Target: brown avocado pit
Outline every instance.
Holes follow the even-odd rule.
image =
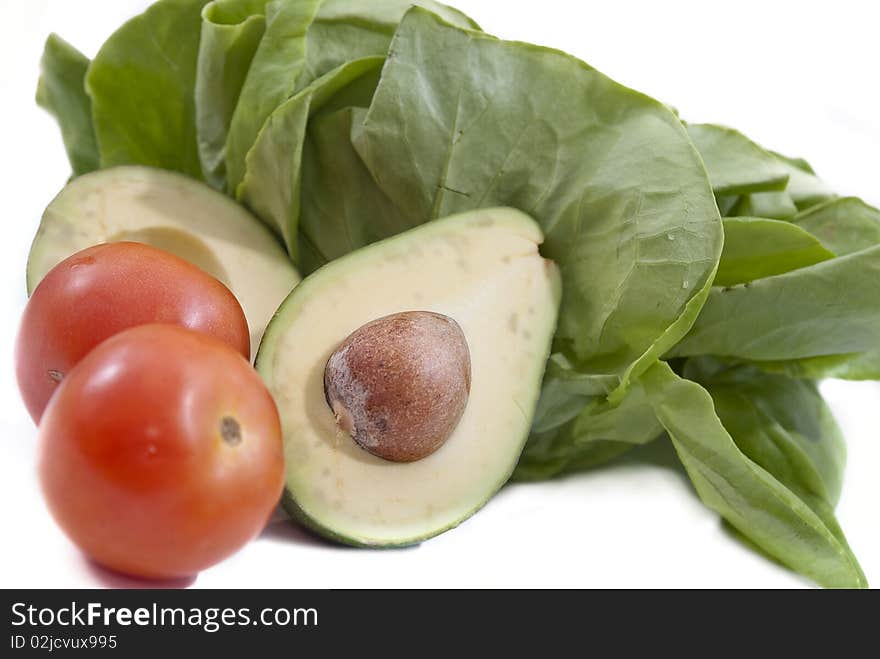
[[[424,311],[407,311],[383,317],[363,325],[347,337],[328,359],[324,373],[324,393],[340,431],[350,435],[358,445],[375,456],[394,462],[411,462],[422,459],[437,450],[451,435],[464,413],[470,391],[471,363],[467,341],[457,321],[441,314]]]

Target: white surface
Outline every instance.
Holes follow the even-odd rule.
[[[837,190],[880,204],[880,91],[876,70],[880,49],[876,40],[877,4],[855,0],[830,3],[762,2],[610,2],[459,0],[456,4],[496,35],[555,46],[577,55],[614,78],[676,106],[688,120],[730,123],[771,148],[807,158]],[[199,575],[192,585],[206,587],[516,587],[799,587],[808,583],[745,548],[726,533],[715,515],[702,507],[665,442],[648,447],[607,468],[543,484],[510,486],[466,524],[417,548],[387,551],[354,550],[326,545],[288,524],[278,523],[233,558]],[[34,473],[35,431],[18,396],[11,359],[14,333],[26,299],[24,277],[27,249],[43,208],[67,179],[68,169],[57,127],[33,102],[39,57],[46,34],[54,30],[91,56],[111,30],[148,3],[134,0],[3,0],[0,27],[0,172],[4,193],[0,322],[0,482],[3,517],[0,587],[56,587],[137,585],[87,564],[59,531],[45,511]],[[880,580],[880,528],[875,506],[880,499],[880,440],[880,385],[830,382],[823,386],[849,440],[849,465],[838,517],[871,583]]]

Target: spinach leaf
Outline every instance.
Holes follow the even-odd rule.
[[[716,195],[716,202],[721,216],[724,217],[735,215],[734,211],[741,198],[739,195]]]
[[[838,198],[815,206],[801,213],[793,220],[796,226],[808,231],[819,239],[824,246],[842,255],[851,254],[880,245],[880,211],[855,198]],[[756,361],[757,366],[768,372],[784,374],[793,377],[816,379],[837,378],[852,380],[867,380],[880,379],[880,347],[860,352],[824,355],[784,360]]]
[[[369,76],[381,66],[383,58],[371,57],[346,63],[317,80],[301,92],[278,107],[269,117],[247,155],[245,175],[239,187],[239,199],[249,206],[255,213],[282,236],[294,261],[298,262],[297,231],[301,201],[302,149],[310,116],[337,94],[363,76]],[[333,194],[339,195],[338,179],[331,173],[337,186]]]
[[[739,399],[724,402],[725,414],[745,414],[734,428],[746,449],[765,462],[766,466],[756,462],[740,449],[717,415],[710,395],[700,384],[678,377],[667,364],[659,362],[641,378],[646,394],[658,418],[667,431],[680,458],[703,502],[717,512],[742,534],[779,561],[826,587],[866,587],[867,583],[857,561],[843,538],[826,501],[820,496],[809,496],[809,504],[785,484],[786,479],[798,490],[807,482],[813,483],[804,467],[812,457],[803,450],[802,442],[815,440],[794,437],[791,429],[785,427],[792,412],[816,403],[809,392],[781,406],[774,402],[756,412],[754,408],[736,409],[743,402]],[[828,432],[828,417],[819,412],[819,425],[811,430]],[[795,468],[788,461],[794,455],[798,456]],[[834,438],[823,437],[822,441],[835,442]],[[773,419],[781,411],[781,418]]]
[[[781,161],[789,175],[789,179],[786,191],[800,211],[833,198],[836,196],[830,187],[815,175],[813,168],[804,160],[800,158],[791,158],[775,152],[770,152]]]
[[[767,178],[755,177],[756,172],[771,170],[773,178],[785,172],[789,179],[783,189],[738,195],[733,193],[717,194],[717,203],[722,216],[749,216],[789,220],[799,212],[835,197],[829,186],[819,179],[805,160],[787,157],[773,151],[766,151],[735,131],[728,144],[735,159],[729,161],[724,141],[719,138],[712,140],[714,131],[706,128],[707,134],[703,138],[704,157],[713,159],[716,177],[727,178],[736,188],[736,184],[766,187],[779,184]]]
[[[814,235],[829,249],[841,256],[880,245],[880,211],[857,198],[848,197],[836,199],[814,207],[800,214],[793,220],[795,224]]]
[[[784,190],[789,179],[789,168],[775,156],[732,128],[710,124],[688,124],[687,129],[705,164],[715,193],[719,195],[743,194],[747,193]]]
[[[40,64],[41,72],[36,95],[36,102],[54,116],[60,127],[64,144],[74,177],[84,174],[99,168],[99,154],[92,123],[91,102],[84,89],[84,80],[89,64],[88,58],[55,34],[50,34],[46,41]]]
[[[683,375],[702,384],[712,396],[718,416],[741,450],[751,459],[772,473],[787,487],[805,499],[817,498],[834,508],[841,493],[846,455],[845,443],[841,432],[814,382],[765,373],[750,365],[737,365],[719,368],[712,358],[689,359]]]
[[[793,218],[797,214],[798,209],[788,191],[776,191],[774,192],[764,192],[748,194],[740,197],[737,203],[726,215],[733,216],[747,216],[785,220]]]
[[[200,161],[206,180],[217,189],[222,190],[226,187],[225,166],[226,140],[234,111],[252,60],[265,30],[265,6],[269,0],[214,0],[203,9],[195,91],[196,123]]]
[[[583,373],[577,371],[575,366],[562,353],[553,353],[547,362],[541,396],[537,405],[532,427],[532,433],[542,433],[562,425],[576,416],[592,400],[605,397],[614,390],[618,383],[617,378],[607,375]]]
[[[265,31],[254,54],[230,121],[226,147],[226,165],[227,189],[241,198],[242,194],[237,189],[245,174],[245,161],[247,154],[270,115],[296,91],[296,85],[305,63],[306,34],[322,0],[300,0],[293,2],[282,0],[273,0],[265,6]]]
[[[714,355],[748,360],[775,361],[873,351],[880,342],[880,245],[777,276],[761,279],[746,285],[724,289],[714,288],[690,332],[669,354],[675,356]]]
[[[89,67],[86,77],[86,90],[91,98],[93,123],[99,149],[101,168],[129,164],[140,164],[178,171],[202,179],[196,138],[194,93],[202,9],[207,0],[159,0],[140,15],[127,22],[106,41]]]
[[[791,271],[834,258],[834,254],[829,251],[810,233],[790,223],[771,219],[737,217],[723,219],[725,238],[723,251],[714,284],[718,286],[731,286]]]
[[[459,211],[506,204],[528,212],[543,226],[546,239],[541,252],[561,266],[565,291],[555,346],[583,373],[621,375],[662,337],[671,346],[690,324],[676,324],[692,301],[711,283],[722,240],[717,210],[701,163],[675,115],[658,102],[616,84],[582,62],[555,50],[502,40],[451,26],[417,7],[408,12],[397,31],[378,88],[362,126],[355,128],[354,145],[376,184],[413,225]]]
[[[614,405],[600,398],[594,398],[571,420],[559,427],[547,432],[534,429],[512,477],[519,480],[532,480],[545,479],[563,473],[591,468],[607,461],[638,445],[646,443],[661,435],[663,430],[639,381],[635,381],[619,405]]]
[[[860,353],[842,354],[783,361],[762,361],[754,362],[756,366],[769,373],[775,373],[797,378],[818,379],[834,378],[857,381],[872,380],[880,380],[880,348]]]

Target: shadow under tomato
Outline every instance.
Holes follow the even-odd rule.
[[[87,557],[83,557],[86,568],[91,575],[105,588],[118,589],[186,589],[196,581],[197,575],[170,579],[150,579],[134,577],[102,566]]]
[[[292,520],[288,519],[283,519],[270,522],[263,530],[258,537],[259,540],[265,540],[278,541],[318,547],[332,547],[339,546],[319,536]]]

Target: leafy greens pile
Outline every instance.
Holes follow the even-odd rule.
[[[206,182],[245,204],[275,230],[303,275],[357,248],[438,217],[481,207],[511,205],[532,215],[546,232],[542,253],[559,264],[565,285],[559,323],[532,432],[514,477],[535,480],[599,464],[667,433],[702,500],[767,554],[827,587],[863,587],[867,583],[834,516],[846,456],[843,438],[815,383],[819,378],[880,379],[880,212],[855,198],[838,198],[803,161],[767,151],[731,128],[683,123],[666,105],[620,85],[562,51],[492,38],[460,12],[429,0],[161,0],[113,33],[92,62],[53,34],[46,44],[37,100],[59,120],[74,175],[126,163],[176,170]]]

